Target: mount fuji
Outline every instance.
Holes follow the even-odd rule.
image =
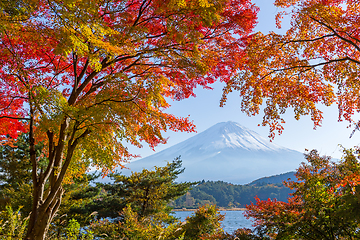
[[[182,164],[185,169],[184,173],[180,174],[177,181],[193,181],[208,180],[215,181],[219,180],[236,184],[246,184],[257,178],[294,171],[304,159],[304,155],[300,152],[279,146],[262,137],[255,132],[246,128],[235,122],[228,121],[219,123],[200,133],[184,141],[155,154],[132,162],[126,165],[129,169],[123,169],[122,174],[128,175],[132,171],[140,171],[143,169],[152,169],[156,166],[164,166],[168,162],[181,155]]]

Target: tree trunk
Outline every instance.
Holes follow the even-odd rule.
[[[78,142],[73,140],[74,137],[71,138],[73,144],[68,144],[66,156],[64,163],[63,160],[64,150],[67,139],[65,132],[68,127],[68,119],[65,117],[61,125],[58,144],[55,146],[53,139],[54,135],[51,131],[47,131],[49,148],[48,164],[46,169],[39,168],[36,156],[33,129],[32,107],[30,104],[30,111],[31,115],[29,127],[30,155],[30,161],[32,162],[33,198],[33,203],[26,235],[24,239],[29,240],[44,240],[51,222],[57,211],[61,203],[62,193],[63,195],[62,183],[64,176],[69,165],[75,148]]]
[[[37,203],[37,208],[33,210],[30,216],[30,219],[28,227],[28,231],[25,238],[23,239],[30,240],[42,240],[46,239],[46,235],[48,231],[51,222],[59,207],[61,203],[61,197],[63,193],[63,192],[62,188],[57,195],[49,205],[50,206],[46,206],[46,201],[42,204]]]
[[[54,135],[51,131],[47,132],[49,148],[48,164],[46,169],[39,169],[37,164],[34,147],[34,141],[32,129],[32,121],[30,121],[30,159],[33,165],[33,205],[30,217],[26,237],[23,239],[30,240],[44,240],[52,220],[60,206],[63,193],[62,184],[65,174],[69,166],[73,156],[73,154],[79,141],[91,132],[87,129],[77,137],[75,135],[77,130],[75,125],[71,134],[67,135],[66,132],[68,130],[69,122],[67,117],[65,117],[61,125],[57,144],[53,143]]]

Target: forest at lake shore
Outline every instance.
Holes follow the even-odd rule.
[[[239,185],[218,181],[202,181],[185,194],[169,204],[172,208],[179,209],[183,208],[192,209],[208,204],[215,205],[220,208],[244,208],[253,202],[256,203],[256,197],[264,200],[271,199],[275,199],[286,202],[290,195],[293,191],[285,186],[281,183],[273,184],[261,184],[260,186],[254,185]]]

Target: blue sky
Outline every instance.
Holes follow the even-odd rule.
[[[298,121],[295,120],[291,109],[285,114],[285,129],[282,135],[277,135],[273,142],[279,145],[302,152],[306,149],[318,149],[320,153],[332,156],[339,159],[342,156],[341,149],[338,145],[340,144],[347,148],[354,147],[360,143],[360,130],[350,139],[349,137],[352,131],[348,126],[348,122],[338,122],[338,113],[336,105],[329,107],[320,107],[324,114],[324,118],[322,123],[322,127],[313,130],[313,124],[308,116],[304,116]],[[235,121],[265,137],[269,135],[269,127],[257,126],[262,120],[262,115],[250,117],[240,111],[240,98],[238,93],[234,92],[230,94],[226,105],[222,108],[219,107],[219,102],[221,98],[223,83],[217,83],[212,86],[215,90],[205,90],[200,88],[195,90],[196,98],[187,99],[177,102],[170,102],[172,106],[167,112],[184,117],[190,115],[190,119],[193,120],[197,127],[197,132],[201,132],[212,126],[219,122],[230,121]],[[275,14],[281,10],[273,6],[272,1],[268,0],[255,0],[254,3],[261,8],[258,17],[259,23],[255,30],[265,33],[270,31],[283,32],[289,24],[289,19],[284,20],[282,30],[276,29],[275,24]],[[180,133],[168,132],[163,135],[169,138],[168,143],[157,147],[155,151],[160,151],[184,140],[192,136],[197,133]],[[142,149],[130,147],[131,152],[145,157],[154,153],[148,146],[144,145]]]

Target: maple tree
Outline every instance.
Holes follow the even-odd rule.
[[[162,131],[194,131],[194,124],[187,118],[178,117],[164,112],[169,106],[167,98],[180,100],[194,95],[193,90],[197,85],[205,87],[217,80],[228,82],[245,61],[243,49],[251,37],[251,31],[256,21],[257,8],[248,0],[221,0],[213,1],[175,0],[171,1],[149,0],[49,0],[40,0],[27,17],[16,21],[7,21],[0,33],[0,136],[9,135],[14,138],[21,132],[29,132],[30,160],[32,166],[33,202],[26,239],[44,239],[50,223],[60,205],[63,193],[62,182],[71,182],[71,176],[81,175],[90,165],[102,169],[104,174],[134,156],[123,146],[124,141],[141,148],[141,142],[147,142],[151,148],[167,141],[162,135]],[[34,145],[40,142],[44,145],[43,154],[37,158]],[[39,164],[39,158],[46,158],[46,163]],[[10,144],[5,138],[1,138],[3,144]],[[3,10],[5,16],[10,15]]]
[[[360,224],[358,216],[360,203],[359,199],[360,193],[360,177],[359,150],[344,150],[344,156],[340,162],[332,162],[330,157],[325,156],[321,158],[315,149],[306,155],[308,164],[303,163],[296,172],[297,181],[285,181],[285,185],[295,190],[291,197],[285,202],[270,199],[264,200],[256,199],[256,204],[247,205],[246,217],[253,217],[255,222],[254,225],[259,233],[268,235],[273,239],[356,239],[360,238],[358,231]]]
[[[281,28],[281,19],[285,16],[291,18],[291,25],[284,35],[273,32],[266,34],[260,32],[255,34],[247,48],[248,61],[246,69],[241,69],[238,76],[228,83],[224,90],[222,104],[224,104],[228,93],[235,90],[239,91],[242,98],[241,108],[249,115],[259,114],[261,107],[264,111],[263,125],[270,125],[270,136],[274,137],[276,132],[281,133],[283,129],[282,125],[285,121],[282,116],[288,108],[294,109],[294,118],[298,119],[303,115],[310,115],[315,127],[321,124],[322,112],[318,107],[322,104],[328,106],[334,103],[338,104],[339,114],[339,120],[347,120],[356,127],[357,123],[352,119],[352,115],[360,110],[359,87],[358,81],[360,60],[359,11],[358,1],[348,0],[275,0],[275,6],[285,9],[277,14],[276,19],[277,26]]]

